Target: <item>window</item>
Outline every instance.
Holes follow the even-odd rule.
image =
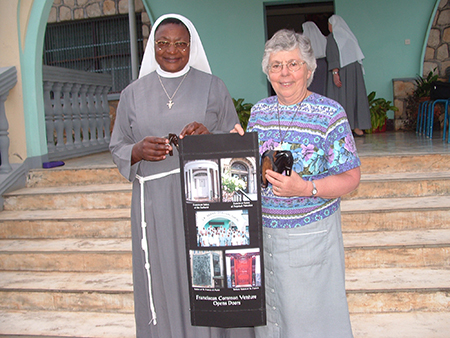
[[[47,65],[91,72],[112,74],[113,82],[111,93],[118,93],[130,83],[132,78],[131,65],[129,24],[128,15],[117,15],[91,19],[60,22],[47,25],[44,44],[43,64]],[[143,43],[141,14],[137,13],[136,18],[139,64],[143,56]]]

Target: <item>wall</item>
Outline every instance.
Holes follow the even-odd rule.
[[[128,0],[84,0],[75,2],[72,0],[54,0],[48,19],[49,23],[59,22],[63,21],[84,19],[128,13]],[[145,44],[148,39],[149,33],[151,26],[149,17],[145,10],[142,0],[135,0],[135,13],[141,13],[142,25],[142,31]]]
[[[15,66],[17,71],[17,82],[14,88],[10,91],[5,104],[5,109],[9,127],[9,135],[10,140],[9,157],[10,163],[21,163],[27,158],[27,152],[25,130],[25,125],[23,111],[23,100],[20,61],[19,53],[18,24],[18,9],[18,0],[10,0],[6,1],[0,1],[0,13],[8,13],[8,15],[2,15],[0,22],[0,30],[1,34],[0,39],[0,67],[6,67]],[[25,17],[31,6],[27,4],[23,4],[20,11]]]
[[[254,103],[267,95],[266,80],[260,65],[265,41],[264,0],[243,1],[239,0],[220,1],[192,0],[167,0],[161,1],[143,0],[155,17],[168,13],[175,12],[185,15],[196,25],[203,42],[214,74],[223,78],[233,98],[243,97],[248,102]],[[366,58],[364,62],[367,91],[376,91],[379,96],[392,100],[392,78],[413,77],[421,70],[421,54],[429,20],[435,4],[435,0],[335,0],[336,14],[340,15],[346,20],[358,39]],[[410,39],[410,45],[405,45],[405,39]],[[271,1],[270,3],[283,2],[288,1]],[[313,2],[310,0],[300,1],[299,2]]]
[[[344,0],[336,0],[336,12],[343,17],[354,32],[366,57],[364,63],[367,92],[376,91],[378,97],[383,97],[393,102],[392,78],[416,77],[420,73],[422,64],[422,53],[424,42],[427,36],[428,25],[436,2],[435,0],[379,0],[375,1],[367,0],[350,3]],[[406,44],[404,40],[409,40],[411,44]]]

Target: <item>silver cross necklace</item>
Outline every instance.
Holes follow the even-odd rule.
[[[169,100],[167,104],[168,108],[171,109],[174,104],[173,100],[172,100],[176,94],[181,85],[186,77],[188,73],[186,73],[182,79],[180,83],[171,97],[168,94],[159,74],[157,74],[159,81],[166,95]]]

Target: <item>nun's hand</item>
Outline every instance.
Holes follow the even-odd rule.
[[[179,136],[180,140],[181,139],[185,137],[183,136],[194,135],[211,134],[207,128],[202,124],[197,122],[192,122],[184,127]]]
[[[159,161],[164,160],[169,153],[172,149],[167,138],[156,137],[152,136],[148,136],[143,139],[134,145],[132,150],[132,154],[131,163],[132,165],[142,160],[149,161]]]
[[[343,87],[342,86],[342,84],[339,73],[338,72],[334,72],[333,75],[333,81],[335,85],[339,88]]]

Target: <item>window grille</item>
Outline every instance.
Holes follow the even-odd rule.
[[[78,20],[47,24],[44,45],[43,64],[53,66],[98,73],[107,73],[112,75],[113,83],[111,93],[118,93],[128,85],[132,79],[130,43],[129,24],[128,15],[117,15],[90,19]],[[141,14],[137,12],[136,17],[139,65],[143,55],[143,43]]]

